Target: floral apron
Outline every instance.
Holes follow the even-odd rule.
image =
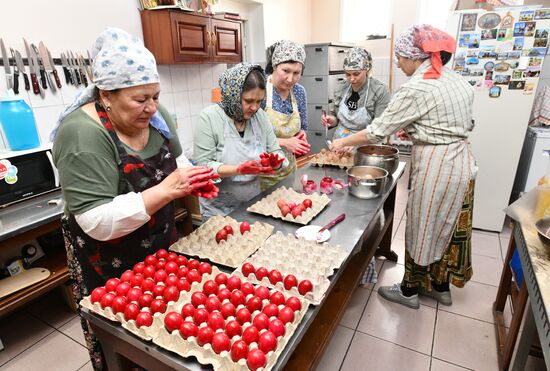
[[[301,128],[301,120],[296,99],[291,90],[290,94],[293,112],[291,114],[285,114],[277,111],[272,107],[274,86],[269,78],[266,88],[267,92],[265,112],[267,113],[273,128],[275,134],[277,138],[290,138],[298,134]],[[288,175],[296,170],[296,159],[293,153],[284,147],[281,148],[289,162],[287,167],[282,168],[275,176],[261,176],[261,186],[262,190],[267,189],[288,176]]]
[[[174,222],[174,203],[169,203],[158,211],[151,217],[150,221],[128,235],[109,241],[98,241],[87,235],[77,223],[74,215],[67,215],[62,218],[62,225],[67,253],[69,272],[73,287],[73,294],[77,304],[83,297],[88,295],[95,287],[104,285],[106,280],[113,277],[119,277],[125,270],[132,269],[133,265],[143,260],[146,256],[155,252],[161,248],[168,248],[177,238]],[[96,101],[96,109],[101,122],[111,137],[117,148],[121,161],[120,167],[122,175],[119,186],[120,194],[131,192],[141,192],[160,183],[165,177],[177,168],[176,161],[172,153],[171,145],[166,137],[158,154],[147,159],[142,159],[138,156],[128,154],[116,133],[104,109]],[[81,318],[82,325],[94,369],[100,370],[105,368],[105,364],[99,344],[88,327],[88,322]]]

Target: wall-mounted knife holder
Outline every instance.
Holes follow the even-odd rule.
[[[62,63],[60,58],[53,58],[54,64],[54,65],[58,66],[62,66]],[[15,59],[13,58],[8,58],[10,65],[11,66],[15,66]],[[25,66],[29,66],[28,59],[29,58],[22,58],[23,62],[23,63]],[[89,59],[84,59],[85,64],[87,65],[91,65],[91,63]],[[4,61],[1,57],[0,60],[0,66],[4,66]]]

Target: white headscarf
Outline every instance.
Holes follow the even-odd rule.
[[[64,110],[59,117],[56,126],[49,137],[53,141],[59,127],[64,119],[71,113],[87,103],[97,100],[99,96],[99,89],[108,91],[159,82],[160,78],[157,70],[155,58],[143,44],[142,40],[118,28],[108,28],[97,37],[91,53],[93,61],[91,67],[94,81],[86,88],[80,92],[71,105]],[[169,128],[161,115],[157,111],[149,123],[167,137],[172,137]]]

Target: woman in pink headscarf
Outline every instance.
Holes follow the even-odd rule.
[[[419,308],[418,294],[430,296],[444,305],[452,305],[449,283],[461,288],[472,277],[471,256],[471,224],[473,193],[473,182],[476,166],[467,138],[473,127],[472,115],[473,89],[464,78],[444,66],[455,49],[456,41],[450,35],[429,25],[415,25],[406,30],[395,43],[395,55],[399,68],[410,78],[393,97],[385,111],[364,130],[345,138],[335,140],[330,149],[337,150],[379,141],[387,136],[403,129],[413,142],[411,158],[410,187],[407,207],[405,273],[401,282],[392,286],[380,287],[378,293],[386,299],[415,309]]]

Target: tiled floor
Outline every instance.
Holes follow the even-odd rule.
[[[377,293],[378,287],[399,282],[403,276],[404,235],[406,194],[406,176],[399,181],[394,232],[393,248],[400,257],[397,263],[377,259],[379,282],[367,288],[358,288],[319,365],[317,370],[361,370],[392,371],[396,370],[443,371],[476,370],[488,371],[497,370],[497,361],[495,337],[491,307],[495,297],[509,237],[507,230],[500,234],[475,231],[473,238],[473,253],[474,277],[463,289],[452,288],[453,306],[440,306],[433,299],[421,298],[420,310],[413,310],[381,299]],[[0,352],[0,370],[52,370],[61,371],[92,370],[86,349],[79,321],[63,302],[59,294],[55,292],[0,321],[0,338],[6,348]],[[546,366],[540,361],[530,357],[527,370],[544,370]],[[508,323],[511,315],[509,308],[506,314]]]

